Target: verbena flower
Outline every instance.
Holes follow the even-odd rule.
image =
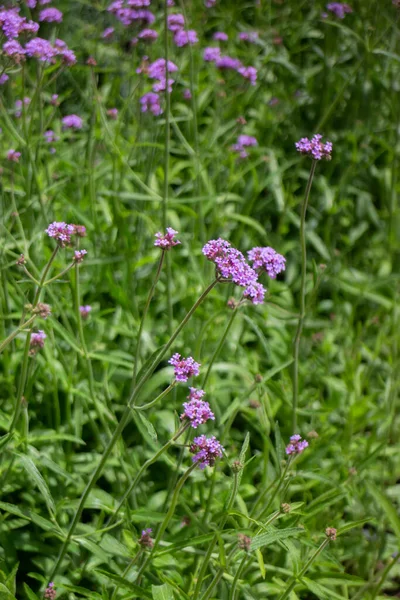
[[[150,92],[143,95],[140,100],[141,106],[141,111],[146,112],[150,111],[154,116],[162,115],[163,111],[160,105],[160,99],[157,93]]]
[[[216,0],[205,0],[205,7],[207,8],[211,8],[215,6],[216,2]]]
[[[190,89],[186,88],[187,89],[184,89],[182,94],[184,99],[186,100],[190,100],[192,98],[192,94]]]
[[[25,49],[25,54],[29,57],[34,57],[38,59],[43,62],[53,62],[57,55],[58,55],[58,51],[49,41],[39,37],[37,37],[32,39],[26,44]]]
[[[213,436],[209,438],[202,434],[201,436],[195,437],[190,447],[190,452],[194,454],[192,461],[198,464],[200,469],[204,469],[208,466],[214,466],[216,459],[222,457],[224,449],[218,440]]]
[[[105,29],[102,34],[102,38],[106,39],[110,39],[113,35],[115,30],[114,27],[109,27]]]
[[[168,362],[174,367],[174,373],[176,381],[181,382],[186,382],[191,377],[199,375],[199,369],[201,365],[195,361],[192,357],[184,358],[178,353],[175,353]]]
[[[46,335],[42,330],[37,331],[39,332],[35,332],[31,334],[29,355],[31,356],[35,355],[38,351],[44,347],[45,340],[47,336]]]
[[[4,85],[9,79],[9,76],[5,73],[4,73],[0,75],[0,85]]]
[[[168,15],[167,22],[168,20],[168,29],[173,32],[177,32],[185,27],[185,20],[183,15],[181,14],[170,14],[172,15]]]
[[[247,553],[250,549],[251,543],[251,539],[249,536],[239,533],[238,536],[238,548],[246,551]]]
[[[43,134],[47,143],[53,143],[59,140],[59,138],[55,133],[53,130],[48,130]]]
[[[90,312],[92,311],[92,307],[89,305],[84,305],[79,307],[79,311],[82,318],[86,320],[89,316]]]
[[[13,149],[10,149],[7,153],[7,159],[12,162],[18,163],[21,156],[21,152],[19,152]]]
[[[146,528],[148,529],[142,530],[141,536],[138,541],[139,544],[143,547],[149,548],[149,549],[153,548],[154,542],[152,538],[151,539],[152,529],[150,528]]]
[[[57,593],[55,589],[55,584],[52,582],[50,582],[47,587],[44,594],[44,598],[47,600],[55,600],[57,595]]]
[[[158,32],[152,29],[145,28],[147,29],[144,29],[139,33],[137,37],[142,40],[152,42],[158,39]]]
[[[238,73],[250,81],[251,85],[256,85],[257,77],[257,70],[256,68],[251,66],[247,67],[238,67]]]
[[[74,230],[74,234],[78,236],[79,237],[86,237],[86,228],[84,225],[74,224],[72,226]]]
[[[149,78],[156,79],[166,79],[166,68],[167,64],[165,58],[160,58],[155,61],[148,66],[148,74]],[[178,67],[171,61],[169,59],[168,64],[168,74],[178,71]]]
[[[204,50],[203,55],[203,59],[208,62],[214,62],[218,59],[220,58],[221,54],[220,48],[218,47],[206,47]]]
[[[174,239],[178,232],[169,226],[166,230],[166,235],[159,232],[155,234],[156,240],[153,245],[159,247],[164,250],[168,250],[176,245],[180,244],[180,241]]]
[[[342,19],[346,16],[345,15],[353,12],[352,8],[347,4],[345,3],[335,2],[331,2],[326,5],[327,10],[333,13],[337,17],[341,19]]]
[[[27,106],[31,103],[31,99],[28,97],[24,97],[23,101],[19,99],[17,101],[16,99],[15,106],[16,110],[15,115],[18,119],[22,114],[22,108],[23,106]]]
[[[277,275],[285,270],[286,260],[283,256],[270,247],[256,247],[248,252],[248,258],[254,269],[258,270],[259,269],[265,270],[271,279],[275,279]]]
[[[188,397],[189,402],[183,403],[184,411],[180,416],[181,420],[188,419],[192,427],[196,429],[200,425],[205,423],[210,419],[215,421],[215,416],[211,410],[208,402],[202,400],[202,398],[205,394],[204,390],[192,387],[189,387],[190,393]]]
[[[48,235],[50,237],[56,240],[61,247],[65,247],[71,243],[71,236],[75,234],[75,226],[64,222],[52,222],[45,231]]]
[[[226,33],[222,32],[215,32],[213,36],[213,40],[218,41],[228,41],[228,36]]]
[[[74,253],[74,257],[73,259],[76,264],[79,264],[83,262],[84,258],[87,254],[87,251],[84,249],[80,250],[76,250]]]
[[[250,147],[254,147],[258,145],[257,139],[253,136],[245,135],[247,134],[243,134],[238,136],[237,141],[231,148],[232,152],[237,152],[242,159],[247,158],[249,155],[246,148]]]
[[[46,320],[51,313],[51,307],[50,305],[45,303],[39,302],[34,310],[35,313],[39,315],[42,319]]]
[[[196,31],[192,30],[180,30],[175,33],[174,38],[174,42],[178,47],[182,47],[188,45],[193,45],[199,42]]]
[[[315,134],[311,140],[307,138],[303,138],[298,141],[295,145],[297,151],[301,153],[311,157],[315,160],[319,160],[323,159],[330,160],[332,151],[332,143],[328,141],[329,142],[324,143],[321,141],[323,136],[319,134]]]
[[[54,106],[58,106],[59,104],[58,98],[59,98],[58,94],[54,94],[51,96],[50,103]]]
[[[74,114],[71,114],[66,116],[62,118],[63,129],[81,129],[83,125],[83,122],[82,118]]]
[[[26,52],[19,42],[15,40],[10,40],[3,44],[3,52],[9,57],[14,59],[18,64],[24,57]]]
[[[233,58],[229,56],[221,56],[215,60],[216,67],[223,70],[229,69],[227,70],[237,70],[243,66],[240,60],[238,59]]]
[[[301,454],[308,446],[309,445],[307,441],[306,440],[302,440],[301,436],[298,434],[296,434],[292,436],[291,435],[290,442],[288,445],[285,450],[286,454],[290,456],[291,455]]]
[[[327,529],[326,527],[325,533],[326,535],[330,540],[335,541],[337,536],[337,529],[332,527],[328,527]]]
[[[266,290],[263,285],[257,282],[251,284],[246,287],[243,293],[244,297],[250,299],[254,305],[264,303],[264,299],[266,292]]]
[[[41,11],[39,14],[38,20],[42,22],[50,22],[61,23],[63,19],[63,13],[59,10],[56,8],[50,7]]]
[[[257,42],[259,35],[257,32],[240,32],[238,35],[238,39],[241,41],[245,41],[250,43],[254,43]]]
[[[108,115],[111,119],[116,120],[118,117],[118,109],[116,108],[111,108],[107,110],[107,117]]]

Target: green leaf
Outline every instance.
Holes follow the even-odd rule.
[[[292,528],[288,528],[279,530],[277,529],[273,529],[269,532],[263,533],[253,538],[251,544],[251,550],[255,550],[269,545],[276,542],[283,540],[287,538],[294,537],[298,535],[302,532],[304,533],[304,529],[296,527]]]
[[[150,421],[144,416],[142,412],[139,411],[135,413],[144,426],[147,432],[151,439],[155,442],[157,442],[158,437],[156,431]]]
[[[38,488],[40,491],[46,504],[51,516],[55,517],[56,509],[55,504],[48,487],[46,482],[34,463],[28,456],[20,454],[14,453],[19,459],[21,464],[26,471],[29,477],[32,481]]]
[[[23,584],[24,590],[28,598],[28,600],[40,600],[40,599],[31,589],[26,583]]]
[[[368,489],[370,493],[373,497],[376,502],[385,514],[395,534],[400,540],[400,519],[396,510],[393,505],[390,501],[375,485],[370,482]]]
[[[361,526],[365,523],[373,521],[374,519],[370,518],[366,518],[348,523],[339,529],[337,531],[337,536],[341,535],[354,528],[357,528]]]
[[[28,509],[22,509],[12,504],[6,503],[0,501],[0,507],[3,511],[33,522],[43,529],[46,530],[51,530],[55,532],[60,536],[61,532],[57,530],[55,525],[46,519],[34,513]]]
[[[109,579],[123,588],[131,591],[138,595],[139,598],[148,598],[152,599],[152,595],[148,591],[121,577],[117,575],[106,571],[101,569],[95,569],[95,573],[96,572],[100,574]]]
[[[74,592],[88,598],[92,599],[101,600],[102,596],[101,595],[97,593],[82,587],[68,584],[63,584],[63,588],[69,591]]]
[[[347,600],[344,596],[340,595],[328,588],[305,577],[303,577],[300,581],[304,583],[310,591],[316,595],[316,596],[322,600]]]
[[[173,589],[169,585],[165,583],[164,585],[158,586],[152,585],[152,594],[153,600],[174,600],[174,598]]]
[[[262,578],[265,579],[266,573],[264,561],[262,553],[260,549],[256,549],[256,554]]]
[[[0,596],[2,600],[9,600],[9,599],[13,600],[17,600],[13,594],[10,591],[4,584],[0,583]]]

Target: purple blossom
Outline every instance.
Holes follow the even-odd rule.
[[[73,260],[75,264],[79,264],[83,262],[85,255],[87,255],[87,251],[84,249],[80,250],[76,250],[74,253],[74,257]]]
[[[41,61],[46,61],[53,62],[55,57],[58,55],[58,51],[49,41],[39,37],[37,37],[32,39],[26,44],[25,49],[26,56],[38,58]]]
[[[138,39],[145,41],[153,42],[153,41],[157,40],[158,36],[158,32],[152,29],[145,28],[138,35]]]
[[[61,23],[63,19],[63,13],[59,10],[56,8],[50,7],[41,11],[39,14],[38,20],[42,22],[50,22]]]
[[[166,61],[163,57],[155,61],[148,66],[148,74],[149,78],[154,79],[166,79]],[[168,74],[178,71],[178,68],[172,61],[168,61]]]
[[[321,142],[322,135],[316,133],[310,141],[308,138],[303,138],[295,144],[297,150],[302,154],[307,155],[311,157],[315,160],[319,160],[323,159],[330,160],[331,158],[332,146],[332,142],[326,142],[325,144]]]
[[[237,70],[241,68],[243,66],[240,60],[227,56],[220,56],[216,61],[215,63],[218,69],[228,69]]]
[[[166,91],[167,89],[168,93],[172,93],[172,86],[174,82],[173,78],[169,78],[168,81],[164,78],[156,82],[153,86],[153,92],[160,93],[158,92]]]
[[[47,336],[46,335],[42,330],[39,330],[39,331],[31,334],[30,343],[30,349],[29,353],[32,357],[34,355],[38,352],[38,350],[44,347],[44,343]]]
[[[71,236],[75,234],[75,226],[64,222],[52,222],[45,231],[48,235],[50,237],[56,240],[61,247],[65,247],[71,243]]]
[[[78,116],[74,114],[71,114],[66,116],[62,118],[63,129],[81,129],[83,125],[83,119]]]
[[[231,280],[239,286],[247,288],[254,285],[257,281],[257,273],[247,263],[242,253],[236,249],[232,247],[230,243],[220,238],[218,239],[209,241],[203,248],[203,254],[215,264],[217,272],[226,280]],[[260,291],[258,288],[258,295],[253,296],[259,298]],[[249,296],[251,291],[249,288],[248,292]]]
[[[181,14],[170,14],[172,15],[168,15],[168,29],[173,32],[175,32],[179,31],[185,27],[185,20],[183,15]]]
[[[239,153],[241,158],[247,158],[249,155],[245,148],[250,147],[254,147],[258,145],[257,139],[255,137],[243,134],[238,136],[236,144],[231,147],[232,151]]]
[[[184,411],[180,416],[181,420],[188,419],[192,427],[195,429],[200,425],[205,423],[210,419],[215,421],[215,417],[209,406],[208,402],[201,400],[205,393],[203,390],[191,387],[190,388],[189,402],[183,403]]]
[[[213,436],[209,438],[202,434],[201,436],[195,437],[190,447],[190,452],[195,454],[192,458],[193,462],[198,464],[200,469],[205,469],[206,466],[214,466],[216,459],[222,457],[224,449],[218,440]]]
[[[251,43],[256,43],[258,39],[259,35],[257,32],[240,32],[238,35],[238,39],[241,41],[245,41]]]
[[[15,40],[10,40],[3,44],[3,50],[6,55],[13,58],[16,62],[20,62],[25,55],[25,51],[23,47]]]
[[[108,27],[103,31],[102,36],[103,39],[110,39],[114,33],[115,30],[114,27]]]
[[[195,361],[192,357],[185,358],[181,358],[181,354],[175,353],[168,362],[174,367],[174,373],[176,381],[181,382],[186,382],[188,379],[190,377],[199,375],[200,364]]]
[[[216,2],[216,0],[205,0],[205,7],[207,8],[211,8],[215,6]]]
[[[92,307],[89,305],[84,305],[79,307],[79,311],[82,318],[86,320],[89,316],[90,312],[92,311]]]
[[[263,304],[266,291],[267,291],[261,283],[255,282],[246,287],[243,293],[244,297],[250,299],[254,305]]]
[[[37,0],[25,0],[27,7],[31,9],[35,8],[37,3]]]
[[[150,548],[149,549],[153,548],[154,544],[154,542],[152,538],[151,539],[152,529],[150,528],[146,528],[148,529],[142,530],[142,531],[140,539],[139,538],[138,542],[142,547]]]
[[[55,600],[56,598],[57,593],[55,589],[55,584],[52,582],[50,582],[47,587],[44,594],[44,598],[47,600]]]
[[[58,98],[59,98],[58,94],[54,94],[51,96],[50,103],[54,106],[58,106],[59,104]]]
[[[21,117],[22,113],[22,110],[23,106],[29,106],[31,99],[28,97],[24,97],[23,101],[19,99],[17,101],[16,99],[15,106],[16,110],[15,115],[17,118]]]
[[[192,97],[191,89],[187,88],[183,90],[183,98],[186,100],[190,100]]]
[[[47,143],[53,143],[59,140],[59,138],[55,133],[53,130],[48,130],[44,133],[44,137]]]
[[[129,26],[136,21],[150,25],[154,22],[155,18],[153,14],[148,10],[141,8],[144,6],[148,6],[151,2],[148,0],[114,0],[109,6],[107,10],[115,15],[115,16],[125,27]]]
[[[150,111],[153,115],[157,116],[162,115],[163,111],[160,105],[160,99],[157,93],[150,92],[143,95],[140,100],[141,106],[141,111],[146,112]]]
[[[226,33],[222,32],[215,32],[213,36],[213,40],[218,41],[228,41],[228,36]]]
[[[261,269],[266,271],[270,278],[275,279],[277,275],[285,270],[285,265],[286,261],[285,257],[278,253],[272,247],[255,247],[248,252],[248,258],[255,270]]]
[[[164,250],[168,250],[174,246],[175,246],[181,243],[173,238],[179,233],[171,227],[167,227],[165,235],[160,232],[155,234],[156,240],[153,245],[159,247]]]
[[[174,38],[174,42],[178,47],[182,47],[188,45],[193,45],[199,42],[196,31],[192,30],[180,30],[175,33]]]
[[[21,152],[19,152],[13,149],[10,149],[7,153],[7,159],[12,162],[18,163],[21,156]]]
[[[347,13],[348,14],[349,14],[353,12],[352,8],[347,4],[346,3],[332,2],[326,5],[327,10],[333,13],[337,17],[341,19],[343,19]]]
[[[248,79],[253,86],[256,85],[257,77],[257,69],[254,67],[251,66],[247,67],[242,67],[238,68],[238,73],[242,75],[245,79]]]
[[[7,9],[2,6],[0,8],[0,29],[8,40],[16,38],[23,33],[36,33],[40,25],[32,21],[27,21],[26,18],[19,15],[19,9],[15,7],[13,8]]]
[[[9,77],[6,73],[2,73],[4,74],[0,75],[0,85],[4,85],[9,79]]]
[[[306,440],[302,440],[300,434],[296,434],[292,436],[291,435],[290,442],[288,445],[285,450],[286,454],[290,456],[291,455],[300,454],[307,448],[309,444]]]
[[[108,115],[111,119],[116,120],[118,117],[118,109],[116,108],[111,108],[107,110],[107,117]]]
[[[203,59],[208,62],[214,62],[220,59],[221,54],[219,53],[221,52],[219,47],[206,47],[204,50],[203,55]]]

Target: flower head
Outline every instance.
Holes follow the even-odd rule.
[[[286,258],[276,252],[272,247],[256,247],[248,252],[248,258],[254,269],[258,270],[259,269],[265,270],[271,279],[275,279],[277,275],[285,270]]]
[[[237,141],[231,148],[231,150],[239,154],[240,158],[247,158],[249,155],[245,148],[254,147],[258,145],[257,139],[253,136],[243,134],[238,136]]]
[[[244,78],[249,80],[251,85],[256,85],[257,77],[257,70],[256,68],[251,66],[247,67],[242,66],[237,69],[239,74]]]
[[[151,539],[152,529],[150,528],[146,528],[148,529],[142,530],[141,536],[138,541],[141,546],[149,549],[153,548],[154,542],[152,538]]]
[[[185,20],[183,15],[181,14],[170,14],[172,15],[168,15],[168,29],[173,32],[176,32],[183,29],[185,26]]]
[[[114,120],[116,120],[118,117],[118,109],[116,108],[111,108],[107,110],[107,116]]]
[[[56,8],[50,7],[43,10],[39,13],[39,21],[50,22],[61,23],[63,18],[63,13],[59,10]]]
[[[152,42],[158,39],[158,32],[152,29],[146,28],[141,31],[138,35],[138,39],[149,42]]]
[[[145,94],[140,98],[141,108],[141,112],[146,112],[150,111],[154,116],[162,115],[163,111],[160,105],[160,98],[158,94],[153,92],[149,92]]]
[[[84,258],[87,253],[88,252],[84,249],[80,250],[76,250],[74,253],[74,257],[73,260],[75,264],[79,264],[83,262]]]
[[[221,54],[220,48],[218,47],[206,47],[203,53],[203,57],[204,61],[209,62],[214,62],[218,59],[220,58]]]
[[[36,354],[40,349],[44,347],[44,343],[47,336],[46,335],[42,330],[39,330],[39,331],[31,334],[30,343],[30,348],[29,352],[30,356],[32,356]]]
[[[63,129],[81,129],[83,125],[83,122],[82,118],[74,114],[71,114],[66,116],[62,118]]]
[[[179,353],[175,353],[168,362],[174,367],[174,373],[176,381],[181,382],[186,382],[190,377],[199,375],[199,369],[201,365],[195,361],[192,357],[185,358],[181,358],[181,355]]]
[[[55,600],[56,598],[57,593],[55,589],[55,584],[52,582],[50,582],[47,587],[44,594],[44,598],[47,600]]]
[[[218,41],[226,41],[228,40],[228,36],[226,33],[222,32],[215,32],[213,36],[213,40]]]
[[[205,393],[203,390],[191,387],[190,388],[190,393],[188,397],[189,402],[183,403],[184,411],[179,418],[183,419],[188,419],[192,427],[196,429],[200,425],[205,423],[210,419],[215,421],[215,417],[209,406],[208,402],[201,400]]]
[[[9,79],[9,77],[6,73],[2,73],[0,76],[0,85],[4,85]]]
[[[264,302],[264,298],[267,290],[265,288],[260,282],[256,282],[247,286],[244,291],[243,296],[251,300],[253,304],[261,304]]]
[[[238,535],[238,548],[246,551],[247,553],[250,549],[251,543],[251,539],[250,537],[240,533]]]
[[[13,149],[10,149],[7,153],[7,158],[9,161],[18,163],[21,156],[21,152],[19,152]]]
[[[316,133],[311,140],[307,138],[302,138],[295,144],[297,151],[301,153],[311,157],[315,160],[319,160],[324,159],[329,160],[331,159],[332,145],[329,141],[325,143],[321,142],[322,135]]]
[[[198,437],[195,437],[190,447],[190,452],[194,454],[192,461],[198,464],[200,469],[203,469],[207,466],[214,466],[216,459],[221,458],[224,449],[218,440],[214,436],[207,438],[204,434]]]
[[[241,68],[243,66],[240,60],[227,56],[220,56],[215,62],[216,66],[220,69],[225,70],[227,69],[232,70],[237,70]]]
[[[165,58],[160,58],[155,61],[148,66],[148,74],[149,78],[154,79],[165,79],[167,70],[168,70],[168,74],[178,71],[178,67],[171,61],[166,62]]]
[[[327,10],[331,12],[337,17],[341,19],[342,19],[346,16],[345,15],[353,12],[352,8],[347,4],[345,3],[335,2],[331,2],[326,5]]]
[[[89,305],[79,306],[79,311],[82,318],[86,320],[89,316],[90,312],[92,311],[92,307]]]
[[[285,450],[287,455],[293,455],[300,454],[307,448],[309,444],[306,440],[302,440],[300,434],[296,434],[292,436],[291,435],[290,442],[288,445]]]
[[[239,32],[238,37],[239,41],[243,41],[251,43],[256,43],[259,37],[257,32]]]
[[[75,234],[75,226],[64,222],[52,222],[45,231],[48,235],[50,237],[55,239],[61,247],[65,247],[71,243],[71,236]]]
[[[45,320],[49,317],[51,313],[51,309],[50,305],[45,303],[39,302],[34,310],[34,313],[38,314],[41,318]]]
[[[336,529],[332,527],[328,527],[325,531],[326,536],[331,540],[334,541],[336,540],[337,532],[337,530]]]
[[[153,245],[159,247],[164,250],[168,250],[174,246],[175,246],[181,243],[173,238],[179,233],[171,227],[167,227],[165,235],[160,232],[155,234],[156,240]]]
[[[199,42],[196,31],[192,30],[180,30],[175,33],[174,38],[175,43],[178,47],[182,47],[188,45],[193,45]]]

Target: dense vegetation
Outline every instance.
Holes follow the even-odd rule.
[[[400,130],[400,7],[388,0],[352,1],[352,5],[296,0],[82,0],[5,0],[0,12],[1,237],[0,506],[0,598],[34,600],[40,598],[244,600],[374,600],[400,596],[399,328],[400,250],[399,170]],[[296,141],[322,134],[313,146]]]

